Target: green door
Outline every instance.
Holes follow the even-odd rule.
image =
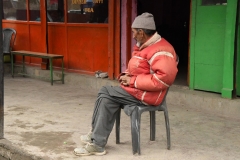
[[[236,66],[236,92],[237,96],[240,96],[240,14],[239,16],[240,12],[240,0],[238,3],[237,19],[237,28],[236,35],[235,50],[236,48],[235,54],[237,55]]]
[[[227,3],[219,4],[204,4],[204,0],[197,0],[196,6],[195,21],[195,43],[193,51],[194,53],[194,78],[193,89],[197,89],[201,90],[217,92],[220,93],[222,88],[223,69],[224,47],[225,30],[226,16],[226,9]]]

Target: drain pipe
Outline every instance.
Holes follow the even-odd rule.
[[[3,11],[3,0],[0,0],[0,21],[1,19],[0,24],[0,56],[1,54],[0,59],[0,139],[3,139],[4,137],[4,107],[3,103],[4,99],[4,82],[3,78],[4,74],[3,71],[4,71],[3,54],[3,40],[2,27]]]

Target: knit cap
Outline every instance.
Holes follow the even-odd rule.
[[[152,14],[146,12],[142,14],[138,16],[137,16],[133,22],[131,27],[134,28],[139,28],[143,29],[156,30],[156,28],[154,18]]]

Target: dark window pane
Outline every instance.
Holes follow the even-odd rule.
[[[64,22],[64,0],[48,0],[47,3],[47,13],[48,21],[51,22]]]
[[[71,23],[108,23],[108,0],[68,0],[68,14],[67,12],[68,18],[68,22]]]
[[[40,0],[29,0],[30,14],[30,21],[40,21]]]
[[[3,0],[3,13],[4,11],[3,19],[10,20],[27,20],[26,2],[26,0]]]
[[[202,0],[202,5],[206,6],[207,5],[227,5],[227,0]]]

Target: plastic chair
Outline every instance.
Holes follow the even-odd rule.
[[[139,155],[141,154],[140,147],[140,128],[141,118],[141,114],[146,111],[149,111],[150,115],[150,140],[153,141],[155,140],[155,130],[156,132],[155,125],[155,111],[164,111],[166,129],[167,139],[167,149],[169,150],[171,149],[170,130],[169,120],[168,111],[166,103],[166,96],[168,92],[168,90],[162,102],[159,106],[155,107],[151,106],[136,106],[136,108],[134,110],[131,115],[131,124],[132,144],[132,148],[133,154],[138,153]],[[116,122],[115,127],[116,125],[116,143],[119,144],[120,142],[120,125],[121,107],[117,113]]]
[[[2,30],[3,36],[3,55],[9,55],[11,56],[12,47],[13,47],[16,37],[16,31],[14,29],[10,28],[5,28]]]

